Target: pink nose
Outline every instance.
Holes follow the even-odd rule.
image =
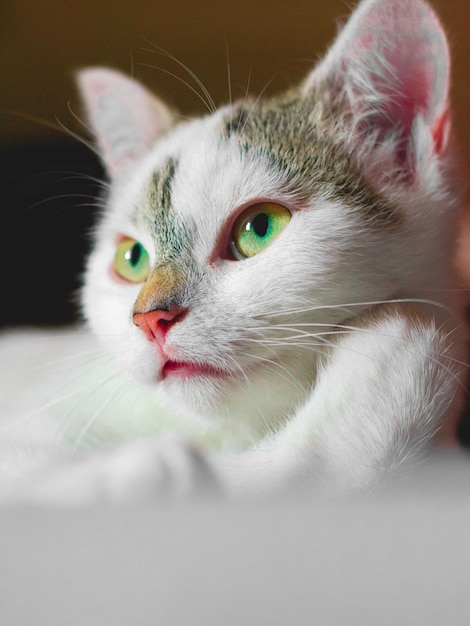
[[[160,310],[154,310],[147,312],[134,314],[133,319],[133,323],[142,329],[149,341],[156,342],[163,348],[166,340],[166,336],[173,324],[180,320],[184,313],[183,309],[173,309],[168,311]]]

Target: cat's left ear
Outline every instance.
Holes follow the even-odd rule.
[[[119,72],[106,68],[97,67],[81,70],[77,76],[78,86],[86,109],[87,117],[97,141],[99,151],[106,168],[111,177],[119,176],[122,172],[139,160],[148,152],[157,139],[170,129],[174,120],[172,113],[162,102],[136,81]]]
[[[381,151],[381,158],[393,160],[396,167],[411,174],[433,155],[441,156],[446,149],[449,127],[449,108],[448,103],[450,62],[446,36],[437,16],[428,4],[421,0],[363,0],[360,4],[326,56],[308,78],[303,88],[308,92],[314,88],[319,95],[328,94],[329,102],[334,104],[349,122],[352,148],[363,146],[363,150]]]

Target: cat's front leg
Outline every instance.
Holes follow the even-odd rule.
[[[110,451],[95,453],[91,455],[65,458],[37,472],[30,472],[19,479],[3,485],[0,491],[0,503],[57,506],[80,506],[100,503],[123,504],[162,502],[169,500],[187,499],[193,496],[218,493],[220,487],[215,474],[202,454],[176,436],[169,435],[154,439],[146,439],[130,442]]]
[[[230,490],[246,492],[271,490],[303,483],[312,488],[350,490],[366,488],[397,469],[407,460],[419,454],[453,412],[458,411],[463,366],[459,362],[459,340],[455,333],[450,333],[421,316],[409,306],[390,305],[377,308],[350,322],[350,332],[340,335],[329,353],[308,401],[277,433],[264,440],[255,448],[243,454],[219,459],[220,470]]]

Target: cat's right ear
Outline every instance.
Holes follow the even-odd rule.
[[[136,81],[115,70],[97,67],[81,70],[76,77],[91,129],[96,138],[101,157],[110,176],[117,177],[125,170],[143,157],[151,148],[157,139],[167,132],[172,126],[174,118],[169,109],[157,98]]]

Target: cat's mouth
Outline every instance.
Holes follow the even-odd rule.
[[[187,379],[199,376],[212,377],[222,377],[226,374],[219,369],[209,365],[177,361],[171,360],[167,360],[164,364],[161,370],[159,378],[160,381],[172,379]]]

